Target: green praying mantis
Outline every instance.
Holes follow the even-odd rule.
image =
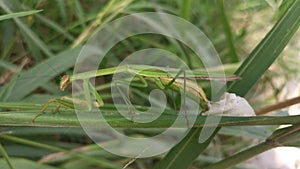
[[[123,66],[114,67],[81,73],[70,75],[65,75],[61,78],[60,85],[60,90],[64,91],[71,82],[78,80],[82,80],[83,89],[85,97],[85,101],[79,100],[75,98],[70,99],[66,97],[58,98],[54,98],[47,101],[42,107],[40,113],[35,116],[32,120],[33,123],[40,116],[45,113],[46,110],[50,103],[54,102],[58,103],[55,112],[58,112],[61,105],[73,109],[75,108],[74,104],[88,104],[86,105],[90,110],[93,105],[97,107],[101,107],[105,104],[100,95],[95,88],[91,83],[89,79],[96,77],[108,75],[112,75],[116,73],[128,73],[136,75],[132,81],[140,81],[139,87],[147,87],[149,82],[153,83],[160,89],[165,90],[170,89],[173,91],[178,92],[183,91],[183,94],[190,98],[194,99],[198,99],[203,112],[208,111],[209,109],[209,101],[200,85],[194,81],[189,79],[189,78],[205,80],[230,81],[237,80],[240,78],[234,75],[225,77],[218,77],[218,75],[213,77],[209,77],[207,73],[205,73],[198,71],[187,71],[183,69],[152,66],[146,65],[121,65]],[[93,104],[91,101],[91,93],[95,98],[97,103]]]

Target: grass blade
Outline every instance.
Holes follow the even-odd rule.
[[[32,92],[32,91],[46,83],[51,79],[54,77],[58,76],[58,75],[74,65],[78,54],[81,48],[82,47],[78,47],[76,48],[70,49],[60,53],[60,54],[54,56],[40,63],[31,69],[25,72],[21,73],[8,100],[13,101],[19,100],[21,99]]]
[[[61,26],[55,22],[47,18],[42,15],[37,14],[36,17],[42,22],[46,25],[58,32],[63,35],[69,40],[71,41],[75,39],[70,33]]]
[[[235,93],[240,96],[244,96],[263,74],[275,60],[279,55],[287,44],[294,34],[298,29],[300,25],[300,0],[295,0],[280,19],[268,33],[265,37],[251,53],[238,69],[235,74],[243,78],[241,80],[229,83],[228,91]]]
[[[54,126],[58,127],[67,126],[80,126],[76,115],[73,109],[68,109],[67,110],[61,109],[59,114],[46,113],[50,111],[56,108],[56,104],[50,104],[45,114],[39,117],[37,123],[31,123],[31,119],[38,114],[41,110],[43,105],[42,104],[10,102],[0,102],[0,107],[5,109],[5,111],[0,112],[0,126]],[[110,124],[113,128],[168,128],[174,121],[177,118],[176,111],[172,110],[168,110],[157,120],[150,123],[133,123],[129,120],[123,118],[112,104],[105,104],[101,109],[105,118]],[[245,117],[222,117],[220,123],[215,124],[211,124],[211,126],[247,126],[268,125],[299,124],[300,119],[300,115],[295,116],[267,116]],[[86,122],[94,123],[100,119],[94,118],[96,112],[92,111],[87,114]],[[203,127],[206,117],[204,116],[199,116],[196,121],[194,126],[198,128]],[[144,110],[148,110],[150,107],[139,107],[139,109]],[[186,127],[186,121],[181,124],[182,127]],[[67,105],[67,103],[62,102],[58,101],[63,105]],[[68,105],[67,107],[72,107],[72,105]],[[211,117],[214,118],[220,118],[218,117]],[[127,112],[126,109],[123,110]],[[125,105],[124,108],[127,108]]]
[[[28,60],[29,59],[25,58],[18,69],[17,70],[16,74],[11,78],[9,82],[4,85],[6,86],[3,86],[1,91],[0,92],[0,101],[7,101],[7,99],[8,99],[10,95],[13,90],[14,87],[21,72],[24,66],[27,64]]]
[[[194,129],[191,129],[188,134],[182,141],[169,151],[162,161],[159,162],[155,167],[155,169],[184,169],[189,168],[187,167],[191,165],[191,159],[193,160],[197,158],[200,153],[205,149],[213,138],[214,137],[210,137],[208,140],[201,144],[199,142],[199,133],[201,133],[202,127]],[[213,134],[214,135],[216,134],[218,130],[215,130]]]
[[[237,55],[233,40],[232,32],[225,13],[223,0],[218,0],[217,3],[218,9],[219,7],[220,15],[222,23],[226,38],[230,54],[232,59],[232,63],[238,62],[239,60],[238,56]]]
[[[4,15],[1,15],[0,17],[0,21],[4,20],[9,19],[20,17],[22,17],[38,13],[44,10],[30,10],[32,11],[28,11],[20,12],[12,13]]]
[[[183,18],[189,21],[191,20],[191,15],[192,11],[191,6],[192,8],[192,2],[194,1],[190,0],[185,0],[181,2],[180,12],[179,16],[182,18]]]
[[[8,166],[9,166],[10,169],[14,169],[14,168],[8,155],[2,145],[0,143],[0,152],[6,161]]]
[[[49,50],[47,45],[39,38],[37,34],[36,34],[22,21],[18,18],[14,18],[14,20],[21,30],[21,33],[26,34],[22,36],[29,37],[30,41],[43,51],[47,56],[53,56],[53,53]],[[8,13],[13,13],[12,9],[9,8],[9,7],[12,2],[5,0],[1,1],[0,2],[0,6]],[[19,3],[14,3],[17,4],[21,4]],[[30,46],[30,43],[29,44]]]
[[[279,129],[273,132],[273,134],[263,142],[248,149],[238,153],[226,159],[205,168],[205,169],[226,168],[232,167],[237,164],[261,153],[271,149],[280,145],[288,145],[289,142],[294,142],[297,138],[297,143],[299,142],[298,139],[300,135],[299,125],[295,125],[297,126],[286,127],[286,128]],[[293,145],[291,146],[295,146],[297,145]],[[288,134],[285,133],[290,133]]]
[[[117,168],[121,168],[121,166],[117,164],[114,164],[104,159],[90,157],[81,153],[74,152],[61,148],[50,145],[37,142],[21,138],[9,135],[0,135],[0,138],[3,139],[8,140],[12,142],[28,145],[52,151],[62,152],[72,156],[72,157],[82,159],[86,161],[87,162],[89,162],[99,166],[100,167],[110,168],[113,169]]]

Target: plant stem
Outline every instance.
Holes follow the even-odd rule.
[[[276,104],[270,106],[264,107],[255,111],[256,113],[256,115],[260,115],[265,114],[269,112],[281,109],[292,105],[300,103],[300,96],[290,99],[286,100],[287,101],[280,102]]]
[[[273,132],[273,134],[262,143],[259,144],[253,147],[241,152],[234,155],[230,157],[211,165],[203,169],[227,168],[228,168],[236,165],[241,162],[249,159],[259,154],[276,147],[281,146],[288,143],[288,142],[292,142],[299,137],[300,125],[296,125],[296,126],[287,127],[282,129],[279,129]]]
[[[221,168],[223,169],[231,167],[236,165],[243,161],[244,161],[250,158],[259,154],[272,148],[274,147],[269,144],[268,144],[265,142],[262,143],[257,145],[247,150],[236,154],[221,161],[204,168],[205,169],[212,169]]]
[[[0,146],[0,152],[4,158],[7,163],[7,165],[8,165],[10,169],[14,169],[14,168],[9,157],[7,153],[3,147],[1,143]]]

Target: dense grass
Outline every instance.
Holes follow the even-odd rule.
[[[107,1],[81,1],[77,0],[67,1],[32,1],[2,0],[0,4],[1,9],[0,24],[1,34],[0,59],[0,153],[3,158],[0,159],[0,168],[123,168],[155,168],[159,169],[172,168],[227,168],[240,163],[262,152],[271,148],[270,143],[275,142],[279,145],[299,146],[299,131],[300,116],[288,116],[226,117],[222,118],[215,133],[204,143],[200,144],[198,138],[206,118],[199,115],[194,127],[182,141],[167,153],[155,157],[140,159],[125,158],[106,152],[91,140],[81,128],[74,110],[62,106],[59,113],[53,114],[49,113],[56,107],[55,103],[49,105],[45,114],[38,118],[34,124],[31,119],[41,111],[43,105],[48,99],[71,95],[71,88],[59,91],[59,78],[65,74],[72,74],[76,59],[82,47],[91,35],[106,24],[116,19],[131,13],[142,12],[165,12],[184,18],[199,28],[209,37],[219,54],[225,69],[226,74],[235,74],[241,77],[241,80],[228,83],[228,91],[244,96],[248,93],[247,97],[257,101],[248,91],[263,88],[266,82],[259,79],[272,78],[272,70],[267,71],[271,65],[282,65],[287,64],[280,55],[293,36],[299,36],[299,32],[294,35],[300,24],[300,0],[284,1],[280,4],[263,1],[231,1],[226,3],[221,0],[213,1],[178,1],[174,0],[162,1],[158,0],[152,1],[115,0]],[[167,50],[175,54],[180,58],[192,69],[203,69],[203,63],[195,57],[195,53],[185,45],[177,41],[158,35],[151,35],[147,34],[130,37],[115,45],[109,52],[99,67],[101,69],[118,65],[126,56],[135,51],[148,48],[158,48]],[[151,131],[144,128],[166,128],[174,121],[180,102],[180,95],[167,91],[168,101],[168,111],[157,120],[149,124],[135,123],[120,117],[115,108],[111,104],[110,84],[111,76],[97,77],[97,89],[106,103],[102,110],[107,120],[112,126],[123,130],[126,134],[137,137],[145,137],[157,134],[156,130]],[[145,111],[149,105],[147,98],[150,91],[158,86],[150,83],[147,88],[133,87],[131,101]],[[257,139],[263,142],[236,155],[229,152],[236,152],[249,147],[253,139]],[[253,21],[256,16],[264,22],[263,28],[268,27],[272,29],[262,31]],[[253,106],[265,107],[269,103],[262,91],[259,98],[266,101]],[[208,97],[210,95],[208,82],[200,81]],[[274,101],[278,92],[276,88],[267,88],[266,93],[271,91]],[[282,124],[291,124],[292,126],[276,131],[277,126]],[[263,34],[256,42],[251,41],[251,35]],[[93,111],[85,121],[93,123]],[[133,150],[139,145],[131,145],[127,151]],[[288,49],[292,54],[295,50],[292,44]],[[286,69],[285,74],[292,74],[292,70]],[[162,140],[161,145],[168,144],[167,140]],[[255,126],[264,126],[258,131]],[[277,59],[282,62],[276,64]],[[107,144],[116,144],[112,141]],[[296,68],[295,75],[299,72]],[[236,168],[245,167],[241,165]]]

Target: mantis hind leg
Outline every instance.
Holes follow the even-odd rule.
[[[34,123],[37,118],[42,115],[45,114],[46,109],[48,108],[50,104],[55,102],[56,104],[57,102],[57,105],[55,109],[54,108],[53,113],[55,113],[59,112],[59,110],[62,104],[63,105],[67,107],[75,109],[74,108],[74,104],[67,101],[62,100],[65,98],[63,97],[59,98],[54,98],[50,99],[43,105],[41,110],[36,116],[32,118],[32,123]]]
[[[46,110],[49,105],[50,104],[54,102],[56,102],[56,98],[51,98],[53,99],[50,99],[43,105],[41,110],[36,116],[32,118],[32,123],[34,123],[37,118],[45,113]],[[55,111],[58,111],[60,106],[59,103],[55,109]]]

